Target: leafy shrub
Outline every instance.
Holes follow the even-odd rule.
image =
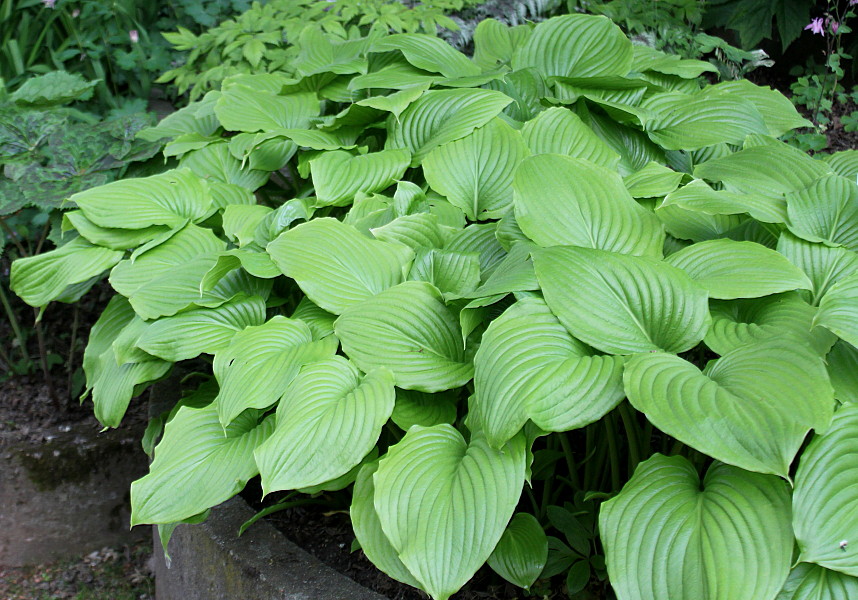
[[[133,524],[159,523],[164,539],[178,522],[198,521],[260,473],[263,492],[352,490],[351,516],[357,539],[369,559],[392,577],[446,600],[486,562],[506,580],[537,591],[564,574],[567,592],[604,592],[606,576],[619,598],[805,598],[804,589],[856,595],[858,568],[854,466],[858,360],[858,152],[813,159],[775,138],[806,123],[783,95],[744,81],[701,87],[696,78],[712,66],[634,45],[606,18],[574,14],[515,29],[487,20],[476,31],[473,61],[430,35],[378,33],[345,41],[311,27],[298,38],[293,74],[240,75],[141,135],[148,139],[171,138],[164,154],[179,157],[179,168],[151,177],[119,181],[75,195],[65,219],[78,235],[56,250],[14,263],[11,282],[19,296],[38,307],[107,272],[116,294],[91,332],[84,365],[96,416],[116,428],[134,394],[181,362],[208,354],[214,361],[191,363],[204,381],[150,427],[145,442],[150,449],[166,421],[149,473],[132,485]]]

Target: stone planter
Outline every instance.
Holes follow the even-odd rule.
[[[371,591],[332,569],[291,542],[264,520],[256,523],[239,538],[237,534],[240,526],[254,514],[241,497],[235,497],[212,510],[209,520],[199,525],[179,525],[169,542],[170,568],[166,566],[156,528],[154,527],[156,599],[162,600],[385,600],[383,596]]]

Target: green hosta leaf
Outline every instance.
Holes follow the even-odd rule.
[[[664,233],[657,218],[634,201],[627,191],[621,178],[614,172],[584,160],[557,155],[538,155],[525,160],[516,173],[513,185],[515,193],[515,217],[523,232],[540,246],[570,245],[607,250],[620,253],[661,257]]]
[[[854,517],[858,499],[858,489],[855,485],[855,478],[858,467],[854,458],[858,452],[858,438],[854,435],[858,424],[858,405],[848,404],[842,406],[835,414],[829,430],[821,435],[815,436],[802,455],[796,475],[793,502],[793,526],[800,551],[799,561],[810,562],[854,577],[858,575],[858,522]]]
[[[471,379],[474,367],[467,359],[461,343],[461,329],[455,312],[443,304],[438,289],[425,282],[408,281],[384,291],[345,310],[335,323],[335,332],[346,354],[364,372],[384,365],[394,373],[397,387],[427,392],[441,391],[461,386]]]
[[[374,481],[374,476],[378,469],[378,462],[365,465],[358,474],[355,483],[350,511],[351,520],[355,535],[360,544],[363,551],[373,564],[389,576],[399,581],[415,587],[421,587],[419,583],[400,559],[397,550],[393,547],[382,529],[380,521],[374,505],[375,490]]]
[[[805,272],[813,284],[812,293],[807,296],[811,305],[817,305],[830,287],[842,279],[858,271],[858,254],[841,247],[830,247],[822,244],[809,242],[794,236],[788,232],[783,232],[779,238],[777,250]]]
[[[115,266],[110,276],[110,282],[116,291],[128,298],[138,315],[146,320],[172,315],[202,299],[200,286],[204,276],[217,263],[217,253],[225,249],[225,245],[209,230],[192,225],[188,225],[165,242],[142,255],[134,261],[125,260]]]
[[[624,183],[631,195],[636,198],[647,198],[662,197],[676,190],[685,175],[675,171],[656,162],[650,162],[640,170],[623,178]]]
[[[508,525],[495,549],[487,561],[491,568],[509,582],[528,590],[539,576],[546,564],[548,553],[548,543],[547,538],[542,527],[533,515],[526,513],[517,513]]]
[[[556,107],[542,111],[533,119],[525,123],[522,129],[522,135],[528,147],[533,154],[562,154],[587,160],[610,169],[616,169],[620,157],[604,142],[574,113],[568,109]]]
[[[171,317],[160,318],[149,325],[136,341],[137,347],[152,355],[171,362],[176,362],[193,358],[203,353],[214,354],[227,346],[236,333],[250,326],[258,326],[265,322],[265,300],[257,296],[247,297],[240,296],[215,308],[203,308],[187,310]]]
[[[535,291],[540,287],[536,277],[530,254],[533,247],[530,242],[515,242],[511,247],[509,252],[503,259],[483,285],[465,296],[472,298],[483,298],[512,292]]]
[[[726,353],[721,359],[709,363],[703,371],[679,357],[661,352],[636,355],[627,362],[624,375],[625,389],[630,402],[659,429],[698,450],[721,461],[753,471],[787,476],[790,464],[809,429],[824,429],[829,423],[834,405],[833,392],[822,358],[816,353],[786,339],[743,346]]]
[[[303,128],[308,126],[312,118],[320,114],[320,102],[313,93],[305,92],[283,96],[265,91],[237,85],[223,92],[215,106],[215,113],[225,130],[247,132],[267,131],[283,128]]]
[[[388,242],[395,242],[409,247],[417,251],[421,249],[439,248],[444,245],[448,233],[439,224],[438,219],[434,214],[426,213],[417,213],[415,214],[406,214],[396,218],[382,226],[371,228],[370,233],[377,239]]]
[[[821,178],[807,188],[787,195],[788,227],[793,234],[810,241],[821,242],[834,246],[844,246],[852,250],[858,250],[858,186],[855,182],[836,175],[830,175]]]
[[[332,344],[325,341],[313,342],[311,330],[304,322],[279,316],[275,316],[264,324],[246,328],[233,336],[229,344],[215,354],[213,366],[220,390],[215,402],[220,420],[225,427],[248,408],[264,409],[273,404],[283,395],[303,365],[327,358],[336,351],[336,339]]]
[[[769,132],[762,116],[753,104],[731,95],[720,95],[700,93],[692,95],[671,92],[652,96],[641,105],[653,114],[645,122],[646,131],[651,139],[667,150],[694,150],[722,142],[740,144],[748,134]]]
[[[85,238],[78,237],[61,247],[39,255],[17,259],[12,264],[10,275],[10,288],[29,305],[36,307],[43,306],[60,297],[69,286],[85,282],[109,269],[122,259],[123,252],[92,245]]]
[[[164,117],[157,126],[144,129],[139,132],[136,137],[148,141],[157,141],[166,138],[175,138],[184,134],[195,133],[202,137],[211,136],[218,129],[219,125],[213,111],[214,106],[221,93],[220,91],[211,91],[200,101],[192,102],[186,106]]]
[[[505,24],[492,18],[488,18],[481,21],[474,30],[473,38],[474,42],[474,61],[485,68],[494,67],[498,63],[509,64],[512,58],[515,49],[523,43],[532,33],[532,28],[528,25],[509,27]]]
[[[345,151],[333,151],[324,153],[310,162],[310,168],[319,206],[347,206],[353,202],[355,196],[359,191],[368,194],[382,191],[402,177],[409,165],[411,157],[407,149],[394,149],[358,156],[354,156]]]
[[[333,324],[336,319],[336,315],[327,312],[311,302],[307,297],[302,298],[291,317],[293,319],[299,319],[305,322],[311,330],[314,339],[318,340],[333,334]]]
[[[619,600],[643,599],[700,600],[774,599],[789,573],[793,536],[789,525],[790,501],[786,483],[772,476],[749,473],[728,465],[716,464],[710,467],[701,485],[695,469],[685,458],[656,455],[637,467],[633,476],[618,496],[602,504],[598,526],[606,549],[608,575]]]
[[[858,174],[858,150],[846,150],[829,154],[818,154],[813,158],[818,158],[829,165],[833,172],[849,179],[855,179]]]
[[[254,241],[256,228],[263,219],[272,212],[271,208],[260,205],[249,205],[238,204],[227,206],[222,215],[223,230],[226,237],[242,246]]]
[[[642,44],[634,44],[634,61],[632,70],[640,72],[653,71],[669,75],[673,75],[687,79],[695,79],[707,71],[717,73],[717,68],[709,62],[683,59],[680,56],[663,52]]]
[[[571,336],[542,301],[534,298],[517,302],[489,325],[475,358],[475,399],[482,428],[489,443],[494,447],[500,447],[519,432],[530,418],[543,431],[567,431],[595,422],[616,406],[624,396],[622,381],[623,358],[614,356],[595,356],[591,349]]]
[[[779,137],[794,129],[804,127],[811,127],[812,123],[801,117],[792,101],[779,92],[767,87],[758,86],[745,79],[733,81],[727,81],[705,88],[709,90],[716,90],[728,92],[730,98],[739,98],[751,102],[761,114],[768,130],[769,135]]]
[[[782,197],[776,197],[746,193],[734,193],[720,190],[716,191],[703,181],[698,179],[693,181],[668,195],[662,205],[662,209],[672,206],[680,207],[690,211],[698,212],[710,215],[739,215],[747,213],[753,218],[766,223],[783,223],[787,220],[786,203]]]
[[[840,281],[831,287],[823,297],[820,303],[818,312],[813,321],[813,327],[821,326],[831,331],[847,342],[854,346],[858,346],[858,272]]]
[[[463,54],[457,51],[444,41],[433,35],[432,34],[395,34],[383,37],[372,45],[370,52],[378,52],[401,51],[407,61],[416,67],[432,72],[438,73],[450,78],[474,76],[481,74],[481,69]]]
[[[682,352],[694,347],[702,338],[709,325],[706,290],[678,269],[667,264],[650,258],[626,256],[589,248],[559,247],[533,251],[536,274],[548,305],[567,329],[577,338],[602,351],[617,354],[657,351]]]
[[[132,525],[147,523],[170,523],[189,518],[230,498],[242,489],[247,481],[258,473],[253,456],[254,449],[270,435],[274,428],[274,420],[270,416],[258,425],[259,411],[248,410],[224,429],[219,422],[216,403],[202,408],[181,407],[176,414],[166,425],[163,440],[155,447],[155,458],[150,467],[150,473],[131,484]]]
[[[835,335],[822,328],[812,328],[812,322],[816,314],[816,309],[805,302],[798,293],[786,293],[753,300],[739,300],[731,302],[710,302],[710,309],[712,324],[704,340],[705,344],[718,354],[724,354],[732,349],[748,344],[788,336],[803,345],[811,347],[821,355],[827,353],[836,339]]]
[[[43,107],[66,104],[78,100],[89,100],[92,96],[93,90],[101,80],[87,81],[79,74],[59,70],[28,78],[8,99],[19,105]]]
[[[666,262],[686,272],[689,276],[707,289],[710,297],[720,299],[753,298],[799,289],[810,289],[812,284],[805,274],[782,255],[759,244],[751,242],[740,242],[724,239],[718,239],[694,244],[671,255]]]
[[[75,210],[64,213],[62,228],[64,232],[74,228],[81,236],[95,245],[116,250],[129,250],[167,234],[169,227],[161,225],[155,225],[141,229],[125,229],[100,227],[86,218],[81,210]]]
[[[238,185],[216,181],[210,181],[209,186],[213,200],[213,205],[218,209],[224,209],[231,205],[252,205],[256,203],[255,197],[251,191]]]
[[[502,451],[491,449],[479,434],[473,434],[469,445],[457,430],[448,424],[429,428],[414,427],[382,458],[374,479],[375,486],[374,505],[383,531],[403,563],[425,590],[436,600],[446,600],[469,580],[490,555],[500,539],[520,496],[526,463],[524,436],[515,437]]]
[[[529,153],[521,135],[500,119],[496,118],[466,137],[437,147],[424,158],[423,165],[426,180],[433,189],[443,195],[454,205],[462,209],[471,221],[498,218],[511,207],[513,198],[512,184],[513,174],[520,163]]]
[[[703,241],[728,237],[731,233],[743,225],[747,220],[747,216],[734,214],[726,215],[713,215],[698,211],[684,208],[678,205],[665,202],[655,209],[655,215],[662,223],[667,233],[681,240]]]
[[[287,276],[293,278],[312,301],[327,311],[337,314],[403,281],[413,260],[413,252],[407,246],[370,239],[364,236],[352,227],[330,218],[322,218],[300,225],[286,232],[269,244],[267,249],[275,263]]]
[[[775,600],[849,600],[858,596],[858,579],[850,576],[815,565],[807,563],[799,563],[791,572],[782,590]]]
[[[442,250],[424,248],[418,252],[407,279],[430,282],[444,294],[459,296],[467,294],[476,288],[480,281],[479,261],[477,253],[460,253]]]
[[[342,357],[335,357],[305,367],[297,376],[281,399],[277,411],[277,426],[272,436],[254,452],[261,473],[263,493],[309,487],[330,481],[346,473],[359,464],[376,444],[382,428],[393,410],[395,394],[392,374],[384,368],[373,370],[363,377],[354,366]]]
[[[832,348],[826,358],[830,379],[835,391],[835,397],[842,402],[858,403],[858,349],[840,339]]]
[[[494,234],[497,228],[497,223],[487,223],[485,224],[472,224],[454,233],[446,242],[444,249],[448,251],[467,254],[475,252],[479,254],[480,273],[484,279],[489,276],[502,259],[506,253]]]
[[[512,100],[498,91],[476,89],[429,90],[403,111],[398,120],[391,120],[388,125],[389,133],[385,148],[408,148],[412,154],[411,166],[418,166],[430,151],[438,146],[460,139],[470,134],[473,130],[486,124],[499,114]]]
[[[452,424],[456,421],[457,412],[455,396],[443,393],[439,394],[429,394],[407,390],[396,389],[396,403],[390,418],[397,426],[406,431],[416,424],[422,427],[429,427],[445,423]]]
[[[186,167],[192,171],[199,177],[208,181],[235,185],[253,191],[260,187],[268,181],[269,173],[259,170],[244,168],[241,161],[232,156],[227,142],[211,144],[199,150],[191,152],[185,155],[180,162],[180,166]]]
[[[171,228],[179,228],[189,221],[196,222],[208,215],[212,206],[212,197],[205,182],[187,169],[179,169],[144,178],[126,179],[90,189],[74,195],[68,200],[80,208],[87,219],[100,227],[127,229],[141,229],[157,225],[165,225]]]
[[[397,120],[402,112],[415,101],[423,95],[430,87],[430,83],[423,83],[402,89],[386,96],[375,96],[361,100],[356,103],[361,106],[365,106],[392,113]]]
[[[512,60],[512,68],[516,70],[533,66],[546,76],[579,77],[625,76],[631,68],[633,56],[633,45],[623,32],[606,17],[585,15],[567,15],[553,18],[536,26],[532,34],[514,54]]]

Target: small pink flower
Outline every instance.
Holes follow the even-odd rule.
[[[80,10],[78,9],[74,9],[72,12],[72,18],[77,18],[80,14]]]
[[[813,34],[819,34],[824,36],[824,23],[822,17],[818,17],[812,19],[810,23],[803,30],[811,30]]]
[[[830,24],[832,34],[837,34],[837,31],[839,27],[839,23],[835,21],[832,20]]]
[[[130,30],[129,33],[129,37],[131,42],[135,44],[138,43],[139,39],[139,34],[137,30]]]
[[[858,4],[858,0],[849,0],[849,4],[850,6],[854,6],[854,5]]]
[[[43,3],[45,7],[52,9],[55,7],[56,0],[42,0]]]

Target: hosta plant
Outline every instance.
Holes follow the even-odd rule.
[[[54,251],[13,264],[13,287],[34,306],[67,296],[69,288],[105,273],[117,293],[92,331],[84,362],[95,413],[105,426],[117,427],[133,396],[183,361],[192,361],[194,389],[160,419],[166,423],[148,475],[132,484],[133,524],[158,523],[165,538],[177,522],[197,521],[259,474],[264,494],[350,492],[354,532],[366,556],[391,577],[446,600],[486,564],[511,583],[537,591],[562,587],[571,595],[663,600],[848,598],[858,589],[858,504],[853,433],[858,427],[858,159],[855,151],[814,159],[776,139],[804,122],[780,93],[742,81],[702,87],[697,78],[712,66],[636,46],[606,18],[573,14],[511,29],[489,19],[478,26],[473,59],[424,34],[399,34],[340,40],[311,27],[301,34],[292,74],[239,75],[142,135],[170,139],[164,154],[179,157],[178,168],[149,178],[123,180],[75,195],[69,202],[66,243]],[[144,440],[149,447],[159,433],[157,421]]]

